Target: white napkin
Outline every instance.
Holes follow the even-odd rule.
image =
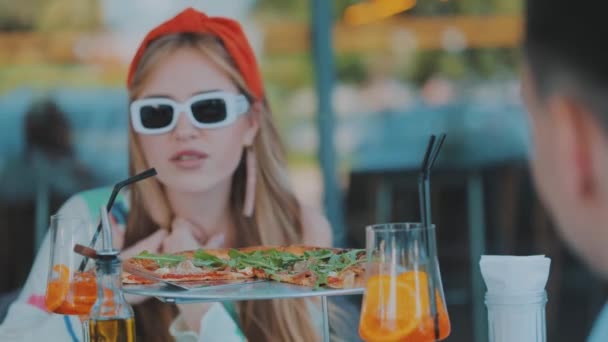
[[[499,295],[504,294],[508,295],[535,292],[543,291],[546,285],[548,279],[551,260],[543,255],[523,256],[482,255],[480,262],[481,272],[489,294]]]

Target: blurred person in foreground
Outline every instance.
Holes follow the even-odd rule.
[[[8,160],[0,172],[0,229],[3,237],[0,241],[0,268],[4,273],[0,280],[0,293],[19,288],[24,283],[36,253],[34,242],[39,238],[36,234],[45,233],[48,223],[48,214],[55,212],[73,193],[93,187],[96,182],[92,172],[79,162],[74,151],[71,126],[65,114],[58,105],[50,97],[44,97],[34,101],[25,114],[23,122],[24,152]]]
[[[239,24],[227,18],[211,17],[190,8],[150,31],[141,44],[132,62],[127,81],[130,103],[130,175],[136,174],[153,166],[158,172],[158,177],[134,184],[129,193],[117,200],[111,215],[116,231],[115,247],[122,249],[121,256],[127,258],[146,250],[153,253],[165,253],[206,248],[299,244],[332,246],[330,225],[321,213],[299,204],[288,179],[284,150],[272,118],[255,56]],[[307,299],[188,304],[184,305],[165,304],[153,298],[130,297],[134,305],[137,338],[143,341],[315,341],[320,339],[321,326],[319,302]],[[77,317],[49,314],[44,308],[45,281],[48,269],[49,242],[47,238],[38,256],[22,295],[9,311],[6,321],[0,328],[0,340],[6,336],[12,340],[68,340],[79,331]],[[59,213],[85,213],[92,218],[111,193],[109,188],[80,193],[68,200]]]
[[[534,144],[531,165],[537,189],[543,201],[556,220],[558,231],[571,247],[593,270],[606,279],[608,274],[608,51],[604,44],[608,31],[604,4],[598,1],[588,0],[574,2],[563,0],[527,0],[527,7],[524,50],[525,57],[522,78],[522,91],[529,113]],[[608,342],[608,309],[605,308],[596,321],[587,341],[594,342]]]

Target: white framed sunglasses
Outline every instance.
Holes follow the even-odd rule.
[[[239,116],[248,112],[250,105],[245,95],[221,91],[212,91],[193,96],[182,104],[171,99],[162,97],[145,98],[133,101],[130,106],[130,115],[132,124],[135,131],[142,134],[161,134],[169,132],[174,129],[178,121],[180,113],[185,113],[196,128],[218,128],[227,126],[236,121]]]

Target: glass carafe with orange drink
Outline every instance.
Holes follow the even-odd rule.
[[[93,262],[88,262],[82,272],[78,268],[84,257],[73,251],[75,244],[88,245],[93,235],[93,226],[89,220],[75,216],[68,216],[59,214],[51,217],[50,233],[51,245],[50,267],[48,275],[45,301],[47,310],[58,314],[79,316],[82,322],[83,334],[83,340],[88,341],[88,316],[97,297],[97,286]]]
[[[366,287],[362,307],[359,329],[359,336],[367,342],[422,342],[444,340],[450,333],[450,324],[436,255],[430,255],[428,245],[429,239],[435,239],[434,226],[426,227],[417,223],[396,223],[370,226],[366,228],[367,259],[366,270]],[[434,299],[429,295],[434,291]]]

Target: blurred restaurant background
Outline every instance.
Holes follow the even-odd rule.
[[[526,163],[530,144],[525,111],[520,100],[518,75],[522,18],[522,0],[422,0],[409,10],[363,24],[361,17],[345,14],[362,0],[224,0],[220,1],[152,0],[0,0],[0,270],[0,321],[25,280],[49,222],[49,218],[70,195],[85,189],[113,184],[127,176],[127,99],[125,84],[128,64],[140,40],[150,28],[190,6],[218,15],[235,18],[243,24],[259,58],[270,104],[289,151],[289,164],[297,194],[304,203],[323,208],[331,220],[337,245],[364,248],[366,224],[394,221],[419,221],[417,177],[429,134],[447,132],[447,140],[432,177],[433,222],[437,225],[438,251],[452,328],[448,341],[487,341],[487,319],[483,297],[485,289],[478,267],[480,254],[545,254],[553,260],[548,289],[547,321],[549,341],[583,341],[606,296],[605,286],[572,256],[558,236],[534,191]]]

